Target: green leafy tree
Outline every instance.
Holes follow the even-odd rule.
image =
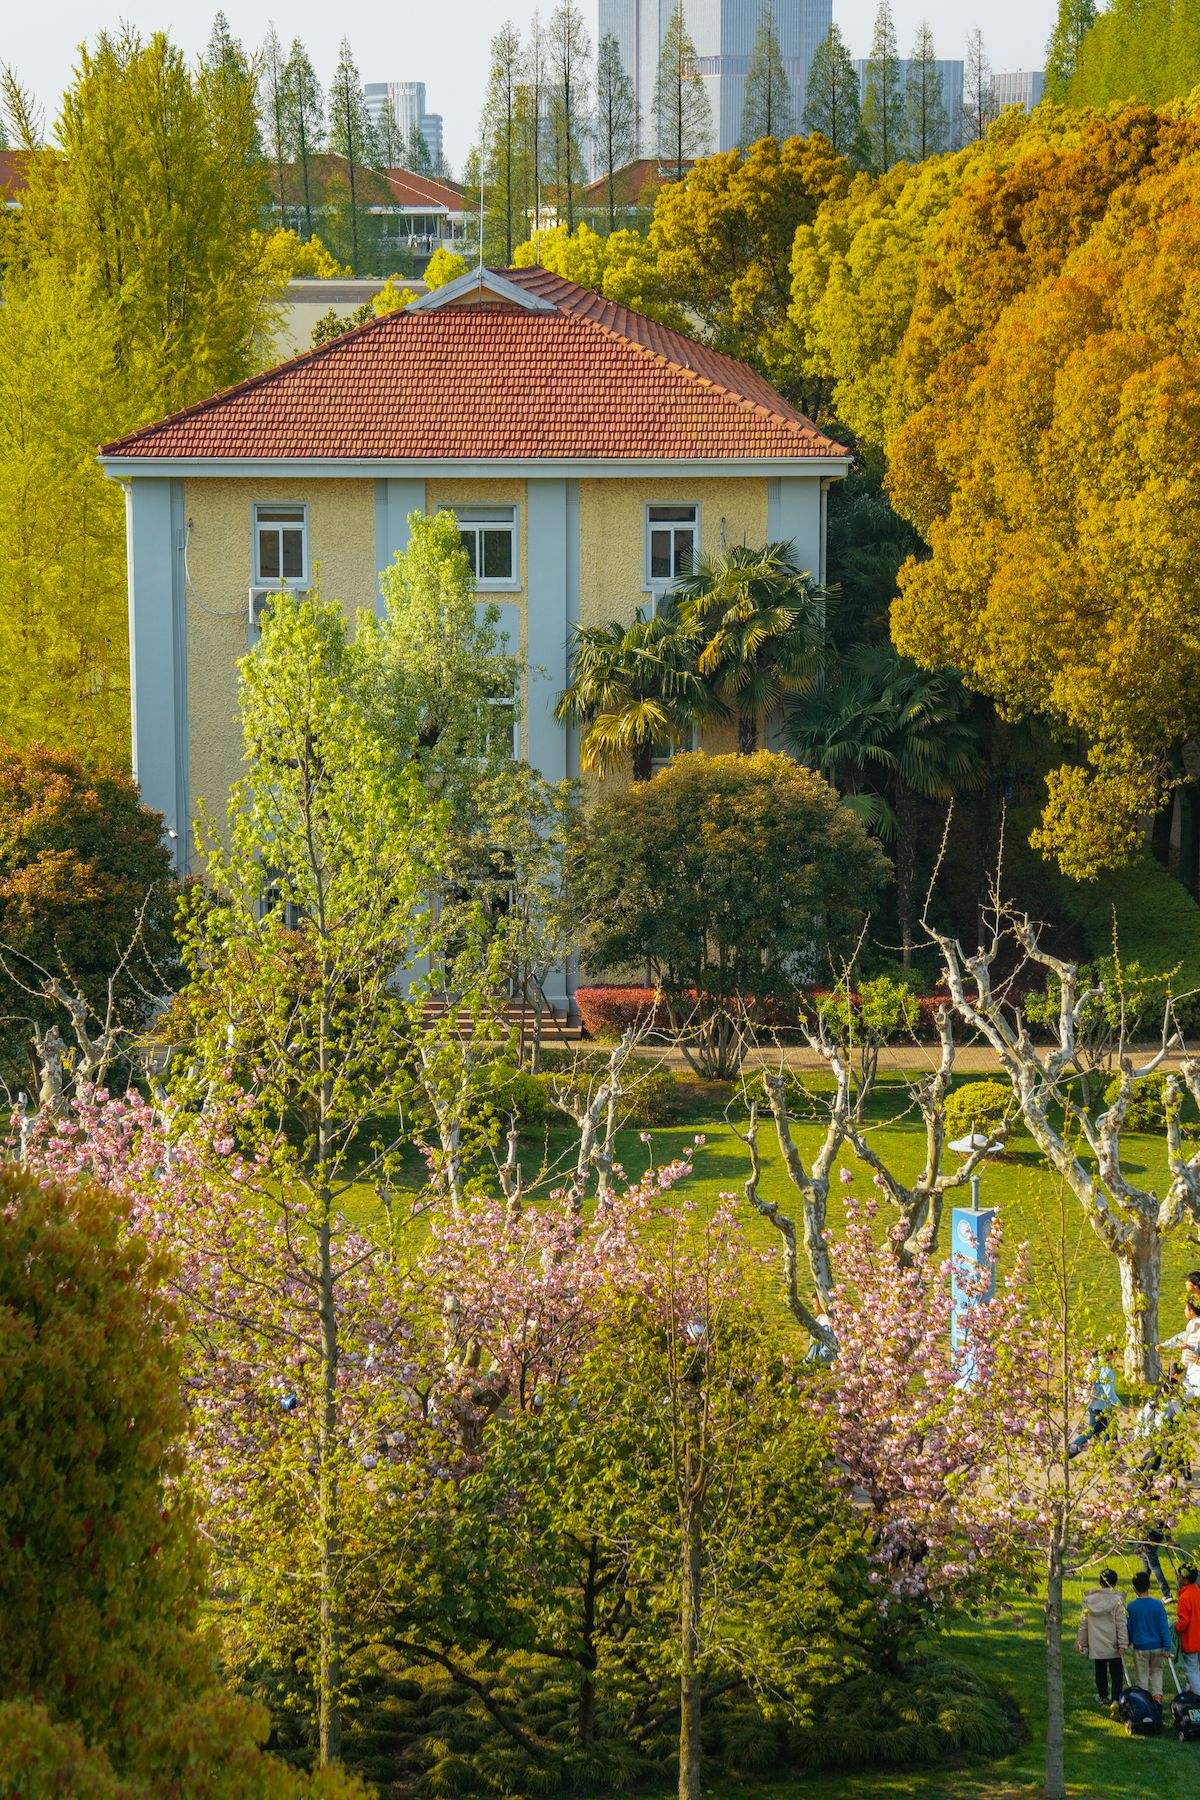
[[[300,181],[304,212],[304,229],[307,240],[313,236],[312,215],[314,200],[312,159],[322,148],[325,131],[324,98],[307,51],[301,40],[297,38],[292,41],[285,70],[285,86],[288,116],[288,141],[293,148]]]
[[[258,73],[254,60],[246,51],[241,41],[232,36],[225,13],[219,10],[215,16],[208,44],[201,60],[201,78],[209,93],[210,104],[217,115],[224,113],[222,135],[242,130],[247,94],[256,97]],[[262,153],[262,141],[256,113],[251,122],[250,157],[257,163]]]
[[[749,755],[757,749],[760,723],[766,721],[797,688],[810,686],[820,672],[825,645],[824,596],[796,562],[792,545],[773,542],[760,549],[744,546],[698,557],[673,590],[684,632],[692,639],[697,671],[738,719],[738,752]]]
[[[825,780],[786,756],[760,752],[750,756],[682,755],[653,780],[600,803],[585,821],[572,873],[587,963],[601,969],[648,964],[678,1027],[694,1015],[697,1061],[707,1075],[729,1077],[740,1065],[745,1014],[769,1001],[790,998],[803,970],[815,973],[827,951],[847,952],[887,873],[885,857]]]
[[[712,111],[702,78],[696,70],[697,50],[684,20],[683,0],[676,0],[662,42],[656,76],[653,103],[658,157],[674,168],[676,181],[682,179],[686,163],[706,154],[712,145]]]
[[[360,1784],[338,1776],[312,1780],[261,1754],[266,1715],[214,1686],[209,1648],[197,1636],[204,1593],[204,1552],[185,1472],[187,1416],[181,1381],[179,1319],[165,1289],[166,1261],[130,1223],[128,1206],[96,1188],[37,1180],[10,1167],[0,1172],[0,1483],[0,1511],[6,1547],[0,1591],[0,1775],[11,1793],[69,1793],[90,1800],[201,1790],[215,1800],[299,1800],[302,1795],[365,1800]]]
[[[820,131],[840,155],[855,159],[860,148],[861,126],[859,80],[839,28],[834,22],[814,52],[808,75],[804,124],[808,132]]]
[[[589,68],[592,44],[576,0],[561,0],[549,19],[546,37],[551,104],[550,117],[553,174],[558,212],[564,214],[568,232],[574,229],[578,188],[583,172],[583,147],[588,128]]]
[[[0,749],[0,1010],[6,1017],[2,1035],[8,1042],[28,1044],[31,1026],[62,1022],[61,1006],[43,992],[46,981],[57,982],[104,1020],[111,998],[117,1024],[137,1028],[179,974],[172,927],[178,893],[160,817],[142,806],[135,782],[121,771],[88,771],[74,755],[36,745],[27,750]]]
[[[1046,49],[1045,94],[1050,101],[1061,103],[1067,99],[1084,39],[1096,22],[1099,12],[1094,0],[1059,0],[1057,19]]]
[[[948,123],[944,102],[942,77],[938,68],[932,33],[927,23],[921,23],[908,62],[904,101],[907,158],[914,162],[923,162],[928,157],[940,154],[946,147]]]
[[[577,627],[572,642],[572,679],[557,703],[555,717],[585,726],[580,751],[582,768],[604,774],[631,762],[634,783],[649,782],[655,749],[665,753],[690,741],[699,724],[722,715],[725,709],[696,668],[694,646],[680,628],[674,608],[662,607],[649,619],[639,611],[632,626],[613,621],[606,625]]]
[[[524,60],[521,109],[523,154],[530,208],[529,229],[535,240],[540,236],[542,221],[542,194],[547,154],[547,146],[544,116],[549,86],[547,37],[536,8],[530,22]]]
[[[744,149],[765,136],[781,140],[793,134],[795,117],[791,85],[786,72],[775,25],[774,0],[764,0],[747,74],[739,138],[740,144]]]
[[[348,39],[343,38],[339,49],[339,61],[328,96],[328,149],[345,161],[352,271],[356,275],[361,273],[362,206],[360,200],[363,169],[372,159],[370,120],[366,109],[361,80]]]
[[[256,227],[262,196],[253,80],[225,66],[190,73],[182,55],[160,35],[145,41],[126,31],[83,50],[56,129],[58,153],[29,157],[21,203],[0,219],[0,253],[6,266],[4,305],[0,312],[0,456],[6,501],[0,512],[0,628],[6,667],[24,675],[0,689],[0,729],[11,741],[51,740],[116,760],[128,754],[128,674],[120,497],[95,464],[96,445],[240,379],[257,368],[272,320]],[[25,109],[30,148],[37,123]]]
[[[632,81],[624,65],[618,41],[612,33],[605,33],[599,44],[596,73],[595,129],[600,173],[606,185],[609,233],[616,229],[616,173],[636,156],[640,132],[639,109]]]
[[[274,1206],[282,1208],[296,1283],[313,1298],[318,1322],[308,1374],[313,1426],[308,1494],[314,1667],[322,1763],[340,1757],[346,1569],[351,1421],[339,1401],[342,1307],[364,1250],[344,1248],[346,1195],[358,1180],[386,1182],[392,1132],[362,1162],[367,1122],[396,1110],[403,1082],[401,1053],[416,1004],[394,990],[395,971],[419,957],[429,942],[425,899],[441,854],[440,812],[427,801],[416,764],[397,762],[393,737],[372,727],[341,609],[334,602],[277,595],[258,646],[241,666],[240,702],[249,771],[232,789],[223,833],[209,825],[202,836],[214,898],[190,912],[183,943],[190,979],[181,1001],[188,1053],[177,1096],[186,1106],[205,1094],[241,1106],[239,1130],[265,1161]],[[266,1618],[277,1603],[279,1545],[271,1536],[274,1499],[256,1523],[269,1553],[244,1571]],[[252,1252],[234,1246],[242,1268]]]

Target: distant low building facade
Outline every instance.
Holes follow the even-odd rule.
[[[1011,105],[1022,105],[1030,114],[1043,98],[1045,84],[1045,73],[1041,70],[999,72],[993,78],[994,91],[997,112]]]

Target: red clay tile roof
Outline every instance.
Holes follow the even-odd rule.
[[[506,272],[506,276],[552,300],[557,310],[531,312],[513,305],[450,304],[439,310],[394,312],[159,423],[102,447],[104,456],[221,459],[673,459],[782,458],[846,456],[748,367],[539,269]]]

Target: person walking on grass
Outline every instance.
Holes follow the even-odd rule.
[[[1149,1571],[1142,1569],[1133,1576],[1134,1598],[1127,1607],[1127,1629],[1128,1641],[1134,1655],[1136,1685],[1150,1692],[1155,1699],[1162,1701],[1164,1659],[1172,1654],[1173,1646],[1169,1621],[1163,1602],[1150,1594],[1151,1577]]]
[[[1118,1576],[1115,1570],[1105,1569],[1099,1576],[1099,1587],[1085,1594],[1075,1648],[1093,1661],[1097,1698],[1105,1705],[1120,1701],[1124,1686],[1122,1655],[1129,1644],[1124,1597],[1117,1589]]]
[[[1200,1590],[1197,1586],[1197,1569],[1190,1565],[1181,1570],[1181,1582],[1176,1611],[1176,1628],[1179,1635],[1186,1686],[1190,1692],[1200,1693]]]

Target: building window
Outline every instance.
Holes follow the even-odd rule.
[[[648,504],[645,511],[646,563],[646,589],[657,589],[670,587],[689,570],[699,542],[699,508],[697,504]]]
[[[486,706],[485,735],[487,754],[498,759],[510,758],[514,759],[519,755],[518,720],[515,694],[507,687],[487,697]]]
[[[302,587],[308,585],[309,557],[307,508],[303,504],[288,505],[257,504],[254,508],[254,580],[256,585],[282,585]]]
[[[459,528],[460,539],[470,559],[477,586],[483,589],[514,588],[519,585],[518,573],[516,508],[512,506],[484,507],[439,507],[454,512]]]
[[[683,752],[693,752],[699,748],[699,731],[693,726],[686,730],[680,742],[664,741],[652,743],[650,763],[652,776],[670,767],[676,755]]]

